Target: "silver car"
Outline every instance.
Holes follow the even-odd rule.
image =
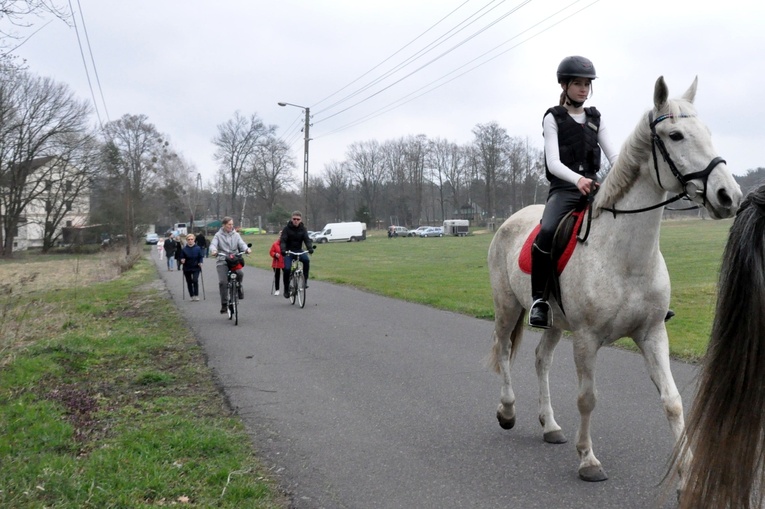
[[[422,238],[429,237],[443,237],[443,227],[429,227],[422,232],[418,235]]]

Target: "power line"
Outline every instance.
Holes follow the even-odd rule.
[[[469,35],[469,36],[432,59],[399,79],[377,91],[369,95],[363,99],[341,110],[316,121],[317,124],[347,111],[378,95],[420,71],[426,67],[439,60],[450,53],[495,25],[531,2],[533,0],[525,0],[495,20]]]
[[[453,27],[407,58],[375,79],[348,95],[328,106],[316,112],[317,115],[322,113],[352,98],[386,79],[412,62],[418,59],[436,48],[458,34],[460,32],[480,19],[499,6],[504,0],[468,23],[473,18],[498,0],[491,0],[491,1],[458,23]],[[447,17],[447,15],[422,34],[372,69],[372,71],[407,47],[424,35]],[[456,11],[455,8],[449,15]]]
[[[72,18],[75,30],[79,48],[88,84],[99,124],[103,130],[103,124],[96,99],[89,73],[87,64],[80,37],[79,31],[77,28],[77,24],[71,0],[69,0],[70,11],[72,14]]]
[[[316,106],[333,97],[360,80],[408,47],[429,32],[446,19],[470,1],[471,0],[465,0],[463,3],[432,25],[426,30],[396,51],[388,57],[340,89],[321,100],[314,104]]]
[[[417,93],[443,80],[449,76],[491,53],[570,8],[582,0],[576,0],[507,40],[457,68],[416,90],[358,119],[343,125],[333,130],[314,137],[319,138],[334,134],[355,126],[382,115],[427,94],[488,63],[549,30],[585,10],[601,0],[596,0],[514,45],[457,75],[432,87],[417,95]]]
[[[77,0],[80,17],[82,21],[82,25],[85,36],[86,41],[88,48],[94,73],[104,109],[107,121],[110,121],[108,110],[97,70],[97,68],[90,43],[82,8],[81,7],[80,0]],[[71,3],[70,6],[71,9]]]

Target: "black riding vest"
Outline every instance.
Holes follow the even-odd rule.
[[[601,114],[595,107],[584,108],[586,116],[584,124],[580,124],[571,117],[564,106],[556,106],[547,110],[542,118],[548,114],[553,114],[558,126],[558,143],[561,162],[569,168],[579,174],[594,179],[600,168],[601,151],[598,141],[598,136]],[[545,159],[546,178],[551,182],[550,191],[566,188],[576,188],[576,186],[553,175],[549,170]]]

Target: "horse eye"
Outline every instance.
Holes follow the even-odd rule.
[[[673,141],[679,141],[683,139],[684,139],[684,137],[682,133],[678,132],[674,131],[676,132],[671,132],[669,136]]]

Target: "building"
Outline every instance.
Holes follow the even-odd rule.
[[[53,223],[58,222],[54,236],[58,236],[57,243],[62,243],[62,227],[82,227],[88,223],[90,208],[89,204],[90,190],[82,175],[64,164],[55,156],[32,159],[22,171],[27,171],[25,196],[34,196],[25,207],[14,232],[13,250],[17,251],[43,247],[46,222]],[[8,193],[7,189],[2,189],[2,181],[0,181],[0,192]],[[0,207],[0,216],[6,211]]]

